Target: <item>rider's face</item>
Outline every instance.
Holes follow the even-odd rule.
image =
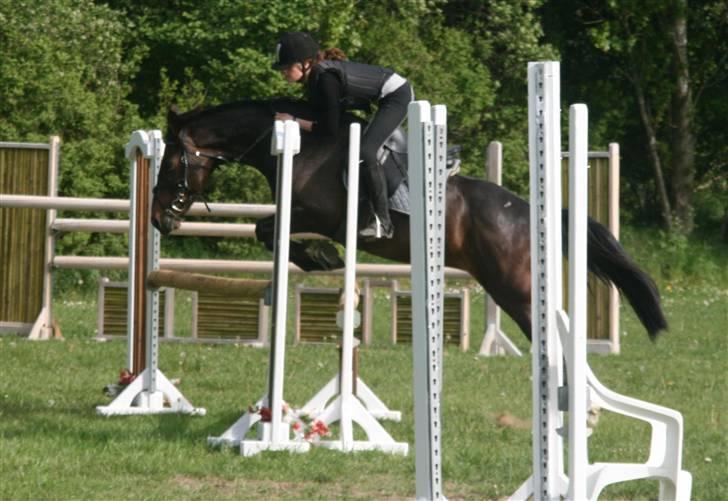
[[[303,78],[304,74],[303,67],[301,63],[294,63],[294,64],[286,68],[280,70],[284,78],[290,83],[298,82]]]

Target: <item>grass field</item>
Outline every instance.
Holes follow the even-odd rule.
[[[377,453],[345,454],[317,449],[305,455],[267,453],[244,459],[231,450],[209,449],[204,438],[222,433],[264,391],[268,350],[233,346],[163,344],[159,364],[168,377],[180,378],[181,391],[196,405],[208,408],[206,417],[175,416],[98,418],[94,406],[108,402],[101,388],[114,380],[124,364],[125,343],[92,341],[95,325],[95,298],[90,296],[58,298],[56,310],[66,341],[34,343],[18,338],[0,337],[0,499],[405,499],[414,497],[414,456],[394,457]],[[685,421],[684,467],[694,474],[693,500],[728,500],[728,290],[719,287],[683,288],[663,286],[664,303],[672,329],[654,345],[648,340],[629,307],[622,307],[622,355],[590,357],[590,364],[603,383],[620,392],[682,411]],[[474,295],[471,352],[445,351],[444,424],[444,492],[451,499],[497,499],[513,492],[530,473],[530,357],[486,359],[475,356],[482,337],[482,295]],[[383,423],[396,440],[413,442],[411,350],[405,346],[393,347],[387,343],[388,310],[385,297],[379,297],[374,346],[363,348],[361,376],[390,408],[403,411],[402,423]],[[335,373],[338,362],[334,347],[290,346],[287,352],[286,400],[301,405]],[[649,435],[648,427],[604,412],[590,443],[590,461],[646,460]],[[601,499],[657,499],[657,482],[639,481],[607,488]],[[511,322],[504,327],[526,348]]]

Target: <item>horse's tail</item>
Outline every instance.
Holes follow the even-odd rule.
[[[661,307],[659,291],[651,277],[638,266],[606,227],[589,217],[587,243],[588,255],[587,259],[589,271],[605,282],[612,282],[628,300],[641,322],[648,332],[650,338],[654,340],[660,331],[667,329],[668,325]],[[568,210],[563,210],[562,217],[564,254],[568,252]]]

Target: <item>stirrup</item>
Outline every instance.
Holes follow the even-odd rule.
[[[393,225],[389,224],[386,228],[376,213],[368,226],[359,231],[359,236],[365,239],[374,240],[384,238],[391,239],[393,236]]]

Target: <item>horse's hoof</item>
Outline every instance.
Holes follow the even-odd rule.
[[[306,252],[312,261],[319,265],[321,270],[329,270],[342,268],[345,264],[341,258],[335,246],[327,242],[318,242],[308,246]]]

